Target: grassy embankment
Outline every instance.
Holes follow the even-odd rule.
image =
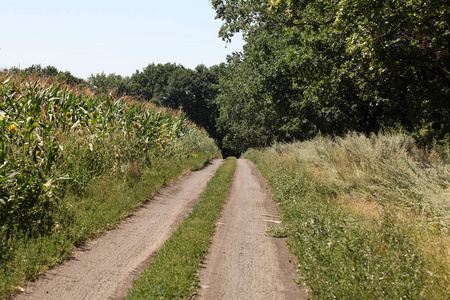
[[[304,276],[302,282],[311,288],[313,299],[448,299],[450,295],[450,245],[449,238],[450,218],[450,163],[448,153],[441,155],[433,151],[416,148],[412,138],[404,135],[374,135],[369,138],[356,134],[350,134],[344,138],[333,139],[321,137],[305,142],[274,146],[260,151],[250,150],[244,155],[255,162],[262,174],[268,181],[275,200],[278,204],[282,213],[282,226],[270,232],[276,236],[287,236],[290,251],[299,258],[298,271]]]
[[[18,291],[26,280],[32,280],[49,268],[59,263],[73,251],[76,246],[114,227],[144,201],[162,185],[178,177],[187,170],[200,168],[207,160],[220,155],[218,149],[205,133],[186,121],[182,114],[166,110],[160,110],[147,103],[134,103],[129,99],[113,99],[107,96],[94,96],[87,88],[67,87],[60,83],[46,82],[42,79],[19,75],[6,79],[10,74],[1,74],[0,87],[0,247],[0,298],[6,298]]]
[[[149,265],[148,269],[133,283],[133,288],[127,293],[127,299],[191,299],[198,288],[198,278],[196,274],[208,250],[211,239],[215,229],[215,223],[219,216],[230,189],[236,165],[236,158],[228,158],[208,184],[207,190],[201,195],[201,199],[192,212],[166,242],[164,246]]]

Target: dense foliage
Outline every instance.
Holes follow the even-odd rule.
[[[76,89],[81,87],[90,88],[90,93],[97,95],[111,95],[115,97],[130,96],[142,102],[151,102],[160,107],[168,107],[176,110],[180,109],[186,114],[188,119],[206,130],[210,136],[217,140],[221,145],[222,136],[216,129],[216,119],[218,115],[218,109],[215,100],[218,90],[219,78],[225,71],[226,67],[225,63],[208,67],[200,63],[194,70],[186,68],[182,65],[173,63],[159,64],[151,63],[146,67],[129,76],[124,77],[113,73],[106,75],[105,73],[93,74],[85,80],[75,77],[68,71],[63,72],[52,66],[43,67],[38,64],[24,69],[12,68],[6,71],[12,74],[30,74],[44,78],[58,80],[70,85],[76,85]]]
[[[315,135],[319,132],[340,135],[352,130],[366,133],[379,131],[384,128],[402,128],[413,133],[425,143],[449,137],[450,127],[450,2],[441,0],[435,1],[420,0],[414,1],[368,1],[350,0],[346,1],[256,0],[211,0],[219,18],[224,21],[220,34],[223,39],[231,39],[236,32],[242,32],[247,43],[243,52],[230,58],[226,76],[221,80],[218,101],[220,109],[218,124],[225,136],[224,145],[240,152],[250,147],[266,146],[275,141],[301,140]]]

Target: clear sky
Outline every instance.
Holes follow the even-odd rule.
[[[51,0],[0,0],[0,68],[19,67],[23,69],[33,64],[52,65],[62,71],[69,71],[77,77],[86,78],[91,75],[103,72],[107,74],[112,73],[128,76],[152,63],[178,63],[190,69],[202,63],[209,66],[226,61],[226,55],[242,49],[243,41],[237,37],[228,45],[218,37],[218,31],[223,21],[215,20],[215,13],[209,0]]]

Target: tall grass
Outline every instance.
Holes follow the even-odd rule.
[[[140,203],[160,185],[178,176],[187,169],[200,167],[205,161],[221,154],[213,141],[202,131],[186,120],[182,113],[168,110],[158,110],[146,103],[133,102],[124,98],[116,99],[109,96],[92,96],[86,87],[70,89],[63,84],[39,80],[39,78],[17,75],[1,74],[0,79],[0,280],[0,297],[6,297],[18,289],[25,279],[32,279],[48,267],[61,260],[74,246],[114,225]],[[107,201],[100,192],[106,183],[116,185],[121,189]],[[124,200],[125,194],[136,195],[136,199]],[[133,192],[140,184],[142,192]],[[149,179],[152,184],[144,184]]]
[[[272,230],[272,234],[288,237],[290,249],[299,259],[299,272],[304,275],[303,282],[311,288],[313,298],[374,299],[382,298],[413,299],[447,299],[450,294],[449,220],[450,210],[450,163],[446,157],[433,151],[416,147],[412,138],[401,134],[389,135],[381,134],[368,137],[354,133],[342,138],[319,137],[302,143],[280,144],[261,151],[251,150],[245,154],[255,162],[262,173],[269,181],[274,198],[278,202],[283,214],[283,226]]]
[[[354,133],[342,138],[331,139],[323,137],[319,137],[312,141],[297,144],[293,153],[295,157],[312,166],[323,170],[320,175],[339,189],[344,190],[352,189],[357,190],[363,190],[370,195],[381,205],[395,205],[402,212],[408,211],[409,213],[418,214],[440,227],[450,228],[450,164],[448,160],[437,152],[417,147],[412,137],[400,134],[394,135],[374,135],[370,138]],[[277,145],[278,151],[283,152],[283,145]]]

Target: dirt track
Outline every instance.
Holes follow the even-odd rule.
[[[127,290],[131,287],[132,279],[138,275],[146,266],[149,261],[181,222],[183,218],[187,216],[197,202],[199,194],[206,189],[206,184],[221,164],[223,160],[216,160],[200,171],[192,172],[173,184],[162,189],[151,201],[147,203],[117,229],[107,233],[99,239],[88,244],[78,251],[67,261],[61,266],[50,271],[35,282],[28,285],[24,293],[19,295],[14,299],[90,299],[123,299]]]
[[[99,239],[88,244],[78,251],[61,266],[50,271],[35,282],[28,285],[24,293],[19,295],[14,299],[123,299],[131,284],[133,278],[137,277],[171,234],[189,213],[197,202],[199,194],[206,189],[206,184],[221,164],[223,160],[216,160],[202,170],[190,173],[171,185],[164,188],[153,198],[115,230],[108,232]],[[277,209],[266,193],[265,184],[254,165],[249,160],[238,160],[232,188],[221,218],[209,253],[205,261],[206,268],[200,271],[200,288],[197,297],[204,299],[306,299],[306,291],[298,288],[294,281],[295,273],[294,268],[289,261],[289,256],[284,240],[266,236],[265,231],[269,226],[279,222]]]
[[[289,256],[284,239],[271,238],[264,234],[269,225],[279,222],[277,209],[272,200],[268,197],[265,187],[265,182],[260,176],[255,166],[249,161],[239,159],[237,163],[237,167],[229,197],[224,209],[209,252],[204,263],[207,267],[199,272],[201,287],[196,298],[208,299],[307,299],[306,289],[299,289],[294,281],[295,273],[293,265],[289,263]]]

